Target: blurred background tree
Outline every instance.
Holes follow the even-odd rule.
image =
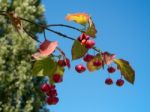
[[[45,107],[44,98],[45,97],[42,93],[39,88],[40,84],[46,80],[42,78],[36,78],[31,75],[31,70],[32,66],[31,61],[31,54],[33,54],[36,50],[36,45],[35,41],[30,38],[26,33],[21,33],[22,37],[17,33],[8,19],[9,18],[3,17],[5,16],[0,16],[0,112],[42,112],[49,111],[43,107]],[[7,11],[15,11],[16,14],[26,19],[39,23],[45,23],[43,12],[44,14],[44,9],[43,5],[40,4],[40,0],[0,0],[0,10]],[[24,26],[27,31],[32,31],[32,33],[36,35],[37,34],[41,32],[41,29],[39,29],[33,25],[30,24],[26,22],[27,23],[23,23]]]

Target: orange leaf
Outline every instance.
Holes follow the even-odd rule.
[[[88,23],[90,16],[88,14],[84,13],[77,13],[73,14],[69,14],[66,16],[66,20],[71,21],[73,21],[82,25],[86,25]]]

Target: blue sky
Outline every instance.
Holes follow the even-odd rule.
[[[150,53],[148,49],[150,44],[150,0],[42,0],[43,4],[45,5],[46,13],[46,19],[49,24],[54,23],[62,23],[81,27],[72,22],[67,22],[65,19],[66,13],[85,12],[91,15],[96,25],[98,31],[96,40],[96,46],[104,51],[108,51],[116,54],[118,58],[123,58],[129,61],[135,70],[136,72],[136,80],[134,85],[132,85],[127,82],[125,84],[122,88],[120,88],[114,85],[108,86],[104,84],[105,79],[108,77],[108,73],[104,70],[92,73],[86,72],[82,74],[78,74],[74,69],[75,64],[83,63],[83,60],[73,61],[72,63],[72,67],[70,70],[66,70],[63,83],[57,85],[58,92],[60,100],[59,104],[50,107],[52,112],[150,112],[150,88],[149,83],[150,78],[149,69],[150,71],[149,61]],[[47,35],[50,40],[58,40],[61,48],[65,51],[67,56],[71,59],[71,49],[72,41],[60,38],[56,35],[47,32]],[[55,29],[62,32],[71,35],[69,36],[77,37],[80,33],[75,31],[57,27]],[[118,79],[120,74],[117,72],[111,76],[114,80],[114,81]]]

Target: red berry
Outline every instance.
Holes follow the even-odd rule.
[[[70,68],[70,60],[67,58],[63,59],[65,60],[60,60],[59,59],[58,64],[63,67],[66,66]]]
[[[92,48],[95,44],[94,40],[87,40],[85,44],[85,47],[89,49]]]
[[[53,103],[52,97],[48,96],[50,97],[47,97],[46,102],[50,105],[54,104]]]
[[[88,40],[90,37],[87,35],[83,33],[84,34],[82,34],[78,37],[78,41],[82,42],[82,40]]]
[[[48,97],[46,101],[49,105],[56,105],[57,104],[59,100],[58,97]]]
[[[51,90],[55,90],[55,85],[51,85],[53,84],[49,85],[50,89]]]
[[[53,105],[57,104],[59,100],[58,97],[52,97],[53,103]]]
[[[117,70],[113,67],[108,67],[107,70],[109,73],[113,73]]]
[[[105,81],[105,84],[110,85],[114,84],[113,83],[113,80],[111,78],[107,78]]]
[[[69,68],[70,68],[70,60],[67,58],[65,58],[64,61],[65,65]]]
[[[57,96],[57,91],[55,90],[51,90],[47,92],[46,95],[49,96],[53,97]]]
[[[50,88],[49,84],[45,83],[46,84],[42,84],[41,87],[41,91],[44,92],[48,92]]]
[[[124,85],[124,80],[120,79],[119,78],[116,82],[116,85],[121,87],[122,86]]]
[[[63,67],[67,65],[66,64],[64,60],[60,60],[59,59],[58,64]]]
[[[53,76],[53,80],[55,83],[59,83],[63,81],[61,80],[63,80],[61,75],[59,74],[54,74]]]
[[[93,62],[93,65],[97,67],[102,66],[102,62],[99,60],[97,60]]]
[[[84,38],[81,42],[82,45],[85,45],[87,40],[85,39]]]
[[[85,71],[87,69],[82,65],[80,64],[75,66],[75,70],[79,73],[81,73]]]
[[[92,61],[91,60],[95,57],[93,55],[87,54],[88,55],[84,56],[83,60],[86,62]]]

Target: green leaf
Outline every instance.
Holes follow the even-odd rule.
[[[49,82],[50,84],[54,84],[55,82],[53,80],[53,76],[54,74],[58,74],[62,76],[63,77],[65,69],[63,68],[65,67],[62,67],[57,64],[57,67],[55,71],[52,75],[49,75]]]
[[[58,65],[57,66],[55,73],[58,74],[59,74],[63,76],[65,70],[64,67],[62,67]]]
[[[74,60],[78,59],[82,57],[87,53],[88,49],[86,48],[85,47],[85,46],[81,44],[78,40],[75,40],[73,45],[72,48],[72,60]]]
[[[89,25],[86,31],[85,30],[85,34],[89,35],[91,37],[95,38],[96,36],[97,31],[93,22],[92,19],[89,19]]]
[[[90,72],[95,72],[93,71],[98,70],[103,66],[97,67],[93,65],[94,61],[98,60],[101,61],[102,61],[102,59],[101,54],[100,56],[99,54],[95,56],[91,61],[87,62],[87,67]]]
[[[48,58],[43,58],[42,60],[38,60],[35,62],[33,67],[32,74],[38,76],[45,76],[54,75],[52,74],[56,71],[57,67],[57,63],[50,57],[46,57]]]
[[[117,67],[120,71],[121,73],[124,77],[129,83],[134,84],[135,76],[135,72],[130,65],[128,61],[121,59],[115,59],[114,61],[117,65]]]

